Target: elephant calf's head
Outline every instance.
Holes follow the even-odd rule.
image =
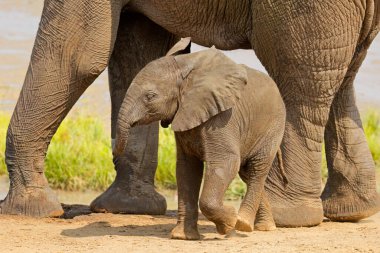
[[[130,127],[141,124],[146,124],[160,120],[163,127],[167,127],[171,123],[174,131],[185,131],[198,126],[213,116],[232,107],[240,96],[240,92],[247,82],[247,73],[245,67],[236,64],[215,48],[191,54],[172,56],[178,52],[184,50],[190,43],[190,39],[183,39],[174,46],[166,56],[150,63],[139,72],[128,89],[119,113],[116,134],[116,144],[114,150],[114,155],[119,155],[124,150]]]

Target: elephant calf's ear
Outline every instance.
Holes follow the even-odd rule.
[[[191,42],[191,38],[189,37],[185,38],[183,38],[179,41],[167,52],[166,56],[169,56],[178,54],[180,52],[185,50],[190,47]],[[189,50],[188,50],[189,52],[191,51]]]
[[[220,52],[214,49],[210,49],[211,53],[211,57],[199,57],[205,64],[200,63],[192,70],[188,77],[188,82],[179,105],[178,110],[172,122],[172,129],[175,131],[185,131],[197,127],[219,113],[232,108],[240,97],[241,91],[245,86],[247,82],[247,72],[244,66],[238,65],[225,56]]]

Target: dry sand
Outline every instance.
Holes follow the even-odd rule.
[[[216,234],[214,225],[203,219],[199,221],[199,229],[203,237],[201,241],[183,241],[169,239],[169,235],[176,221],[174,212],[168,212],[167,216],[94,214],[78,216],[73,219],[37,219],[13,216],[0,216],[0,252],[113,252],[156,252],[160,253],[181,252],[219,252],[223,253],[230,252],[338,252],[346,253],[351,252],[380,252],[379,236],[380,232],[380,214],[356,223],[346,223],[324,222],[320,226],[309,228],[279,228],[275,231],[267,232],[237,233],[236,237],[229,238]]]

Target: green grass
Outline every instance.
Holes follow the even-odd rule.
[[[380,112],[375,110],[368,110],[364,117],[363,122],[363,127],[366,134],[367,141],[374,160],[376,165],[377,169],[380,169]]]
[[[45,174],[49,182],[50,186],[56,189],[71,190],[83,190],[87,189],[98,190],[103,190],[114,180],[115,172],[113,168],[109,134],[105,132],[102,122],[97,119],[90,117],[81,117],[77,117],[64,120],[53,138],[49,147],[45,163]],[[10,117],[0,113],[0,175],[6,173],[6,168],[4,158],[6,129],[9,123]]]
[[[45,164],[46,168],[46,176],[50,184],[54,188],[68,190],[79,190],[84,189],[103,190],[113,181],[115,174],[112,161],[112,154],[109,134],[106,133],[102,122],[92,117],[77,117],[73,119],[67,119],[61,125],[53,138],[49,147]]]
[[[45,163],[46,175],[50,184],[53,188],[67,190],[83,190],[87,189],[98,190],[104,190],[113,180],[115,175],[115,171],[113,167],[109,133],[104,129],[103,124],[100,120],[91,117],[83,116],[68,118],[60,126],[50,145]],[[161,188],[172,189],[176,188],[175,170],[176,154],[174,135],[170,129],[164,129],[160,128],[160,135],[158,157],[159,155],[158,167],[156,175],[156,185]],[[363,118],[363,125],[371,152],[373,156],[378,170],[380,171],[380,115],[379,111],[369,110]],[[9,121],[9,116],[0,113],[0,175],[6,174],[6,168],[4,160],[5,143],[5,139],[7,128]],[[226,196],[229,199],[234,199],[241,198],[244,194],[246,189],[244,183],[237,177],[232,183],[227,191]],[[322,166],[322,176],[325,181],[327,175],[326,160],[323,157]]]

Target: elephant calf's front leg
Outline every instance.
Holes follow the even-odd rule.
[[[217,232],[221,234],[226,234],[234,230],[237,219],[237,214],[234,208],[230,206],[225,206],[223,203],[224,194],[230,184],[236,175],[240,166],[240,160],[238,156],[230,156],[227,160],[213,161],[208,161],[205,176],[203,189],[200,200],[200,208],[202,212],[208,219],[216,224]]]
[[[179,239],[196,240],[200,239],[197,225],[198,217],[198,201],[201,182],[203,171],[203,163],[199,160],[197,158],[183,155],[180,145],[177,142],[177,165],[176,174],[178,189],[178,218],[176,227],[171,231],[171,239]]]

